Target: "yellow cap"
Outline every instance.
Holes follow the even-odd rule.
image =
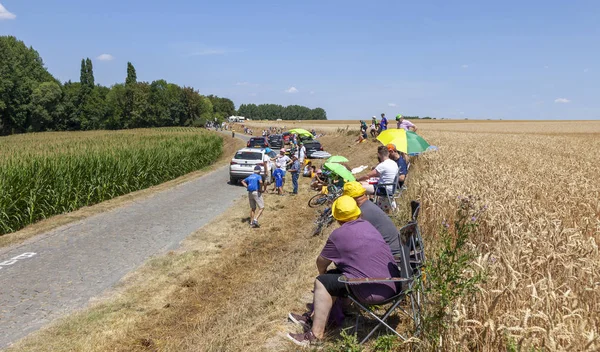
[[[355,181],[344,183],[343,194],[349,196],[353,198],[359,197],[365,194],[366,190],[364,188],[359,182]]]
[[[350,221],[355,220],[359,217],[361,213],[360,209],[355,201],[352,197],[346,195],[342,195],[333,203],[332,210],[332,214],[335,219],[339,221],[346,222]]]

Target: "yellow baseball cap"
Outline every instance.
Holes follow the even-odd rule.
[[[352,197],[346,195],[342,195],[333,203],[332,210],[332,214],[335,219],[339,221],[346,222],[354,220],[358,218],[361,213],[360,209],[355,201]]]
[[[355,181],[351,181],[344,184],[343,191],[343,195],[345,195],[349,196],[353,198],[359,197],[365,194],[366,190],[365,189],[359,182]]]

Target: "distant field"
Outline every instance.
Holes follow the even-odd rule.
[[[572,134],[588,134],[600,133],[600,122],[587,120],[583,121],[538,121],[528,120],[524,121],[476,120],[410,120],[416,124],[421,131],[428,131],[432,130],[439,131],[482,132],[513,133],[528,133],[561,134],[565,133]],[[272,126],[285,126],[291,128],[295,127],[314,128],[324,131],[330,132],[342,128],[359,129],[359,120],[328,120],[324,121],[318,120],[316,121],[251,121],[247,122],[248,125],[261,127]],[[390,120],[390,127],[395,127],[395,119]],[[370,119],[365,121],[369,123]]]
[[[222,149],[222,139],[218,136],[192,128],[168,128],[164,129],[147,129],[119,131],[67,132],[24,134],[0,138],[0,228],[0,235],[19,230],[25,226],[50,216],[68,212],[167,181],[209,165],[220,156]]]

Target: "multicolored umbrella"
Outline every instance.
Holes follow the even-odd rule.
[[[401,129],[388,129],[379,134],[380,135],[376,138],[385,145],[390,144],[394,144],[397,150],[410,154],[417,154],[425,151],[430,145],[420,136],[414,132]]]
[[[353,174],[347,168],[340,164],[334,163],[326,163],[322,166],[325,168],[336,174],[345,180],[346,182],[355,181],[355,178]]]
[[[328,163],[342,163],[349,162],[349,161],[346,157],[338,155],[334,155],[336,156],[332,156],[325,161]]]
[[[304,129],[298,128],[294,129],[289,130],[289,133],[301,135],[305,136],[309,136],[311,137],[313,136],[312,133]]]

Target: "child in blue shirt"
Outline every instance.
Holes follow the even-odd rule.
[[[273,176],[275,180],[275,186],[277,189],[277,194],[279,195],[283,195],[283,181],[284,171],[279,168],[278,164],[277,167],[273,172]]]

